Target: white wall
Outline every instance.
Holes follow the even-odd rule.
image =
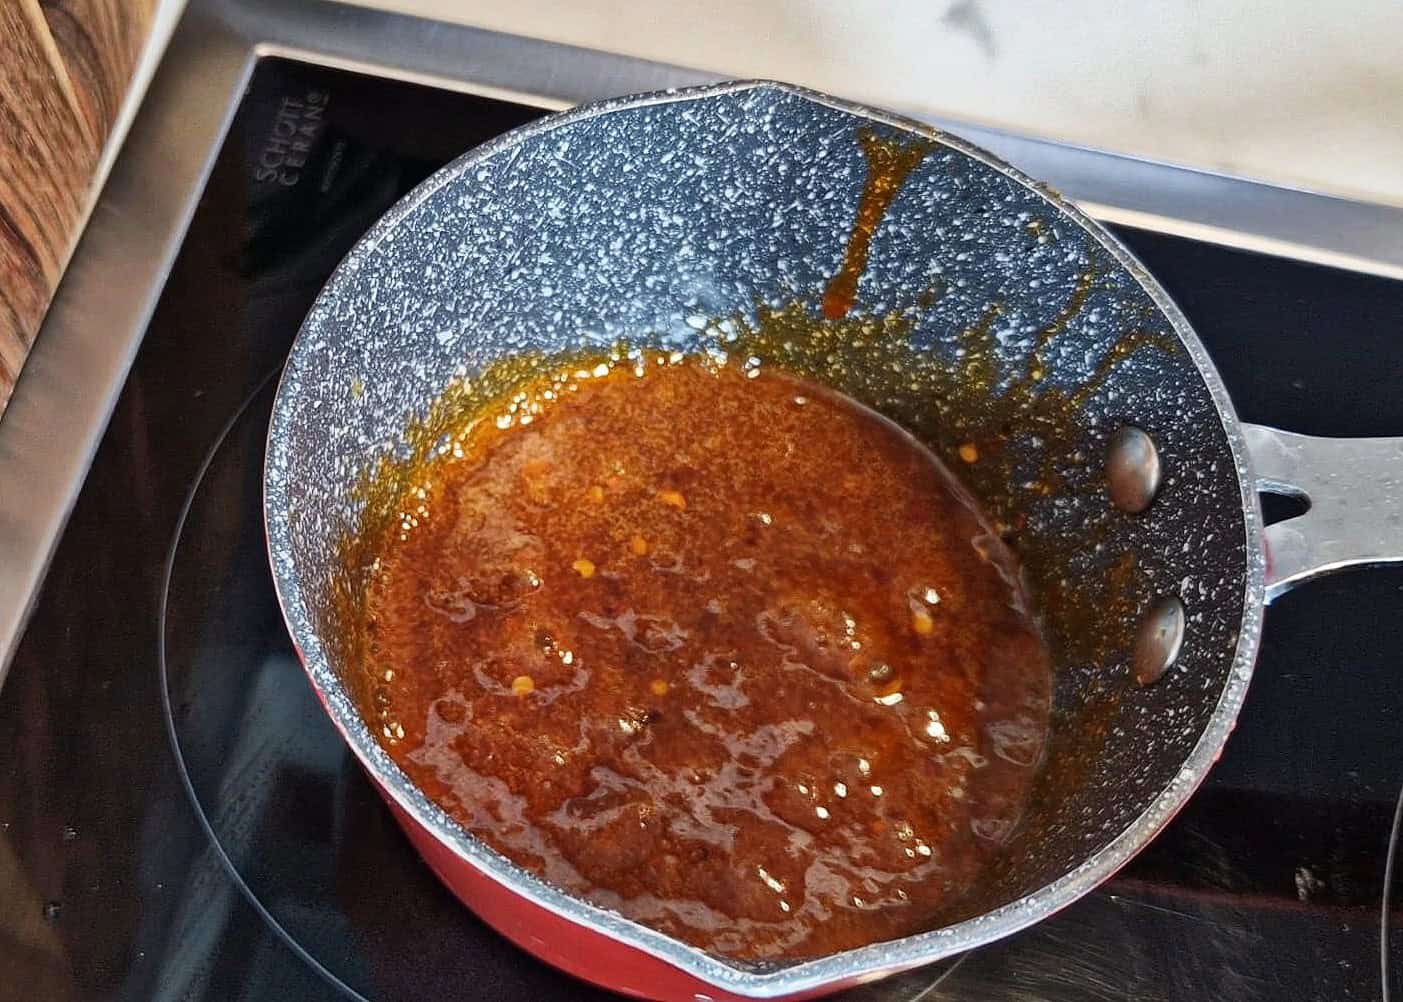
[[[435,17],[744,76],[778,77],[902,111],[932,112],[1029,133],[1326,191],[1403,204],[1403,0],[1357,0],[1343,5],[1324,0],[1153,0],[692,0],[355,0]]]

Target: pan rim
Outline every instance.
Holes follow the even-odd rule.
[[[766,80],[738,80],[687,88],[659,91],[587,104],[524,125],[460,156],[424,181],[379,219],[339,264],[317,297],[318,305],[346,278],[372,262],[382,242],[423,202],[482,162],[551,131],[595,117],[662,104],[689,102],[752,90],[774,90],[866,120],[921,135],[978,161],[1046,200],[1059,214],[1078,225],[1136,280],[1169,322],[1201,377],[1217,412],[1237,473],[1246,546],[1242,620],[1227,678],[1209,721],[1176,775],[1123,831],[1075,868],[1031,894],[951,926],[822,957],[764,969],[725,961],[565,892],[528,873],[469,834],[424,795],[378,745],[341,686],[316,634],[292,569],[287,481],[277,476],[278,446],[292,420],[292,394],[288,388],[311,323],[305,321],[294,341],[276,391],[265,454],[263,514],[272,575],[280,610],[308,678],[344,741],[371,776],[402,810],[469,866],[535,905],[654,957],[707,984],[747,998],[772,998],[816,991],[837,983],[868,980],[939,960],[998,940],[1044,919],[1107,880],[1146,845],[1184,805],[1212,767],[1234,725],[1250,680],[1262,629],[1266,567],[1260,506],[1241,424],[1213,363],[1182,312],[1140,261],[1119,240],[1058,193],[981,148],[921,122],[790,84]]]

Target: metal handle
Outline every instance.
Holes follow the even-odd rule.
[[[1259,492],[1305,498],[1310,506],[1306,514],[1266,527],[1267,567],[1266,599],[1268,603],[1300,583],[1320,575],[1353,566],[1403,562],[1403,438],[1340,439],[1306,436],[1248,423],[1242,426]]]

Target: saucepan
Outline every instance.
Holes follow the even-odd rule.
[[[1221,751],[1247,691],[1267,602],[1299,582],[1337,568],[1403,559],[1403,439],[1326,440],[1240,423],[1212,363],[1185,319],[1148,272],[1115,239],[1056,193],[981,150],[914,122],[782,84],[746,82],[612,100],[543,119],[466,154],[403,199],[358,243],[317,298],[291,352],[272,413],[265,474],[265,513],[273,576],[291,636],[324,707],[430,867],[468,906],[517,944],[571,973],[617,990],[658,999],[806,998],[977,948],[1048,916],[1106,880],[1160,830],[1191,795]],[[897,421],[950,462],[1022,559],[1056,663],[1052,735],[1038,787],[1006,850],[948,925],[906,938],[797,962],[749,964],[707,954],[551,887],[473,838],[411,784],[360,719],[353,696],[360,671],[336,641],[350,578],[336,543],[356,531],[366,470],[407,450],[405,432],[450,385],[509,357],[550,357],[619,343],[689,352],[735,339],[737,329],[783,329],[764,361],[826,383]],[[1258,492],[1297,494],[1310,503],[1305,515],[1264,527]]]

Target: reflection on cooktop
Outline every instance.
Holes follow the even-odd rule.
[[[310,300],[349,245],[393,202],[450,157],[540,113],[527,107],[265,59],[235,120],[0,697],[0,733],[15,736],[0,768],[0,984],[21,986],[30,998],[217,1000],[476,998],[586,999],[607,997],[516,950],[458,905],[422,865],[318,707],[283,631],[266,566],[259,499],[263,438],[275,375]],[[1204,788],[1162,835],[1109,885],[1039,926],[956,961],[855,990],[852,1002],[1378,999],[1381,953],[1403,964],[1403,936],[1381,929],[1386,855],[1403,768],[1396,652],[1403,648],[1403,570],[1350,574],[1301,587],[1270,608],[1258,670],[1237,730]],[[1129,230],[1121,234],[1174,295],[1208,346],[1244,418],[1317,435],[1403,434],[1403,397],[1392,384],[1403,367],[1403,284]],[[302,139],[295,158],[277,138],[290,128]]]

